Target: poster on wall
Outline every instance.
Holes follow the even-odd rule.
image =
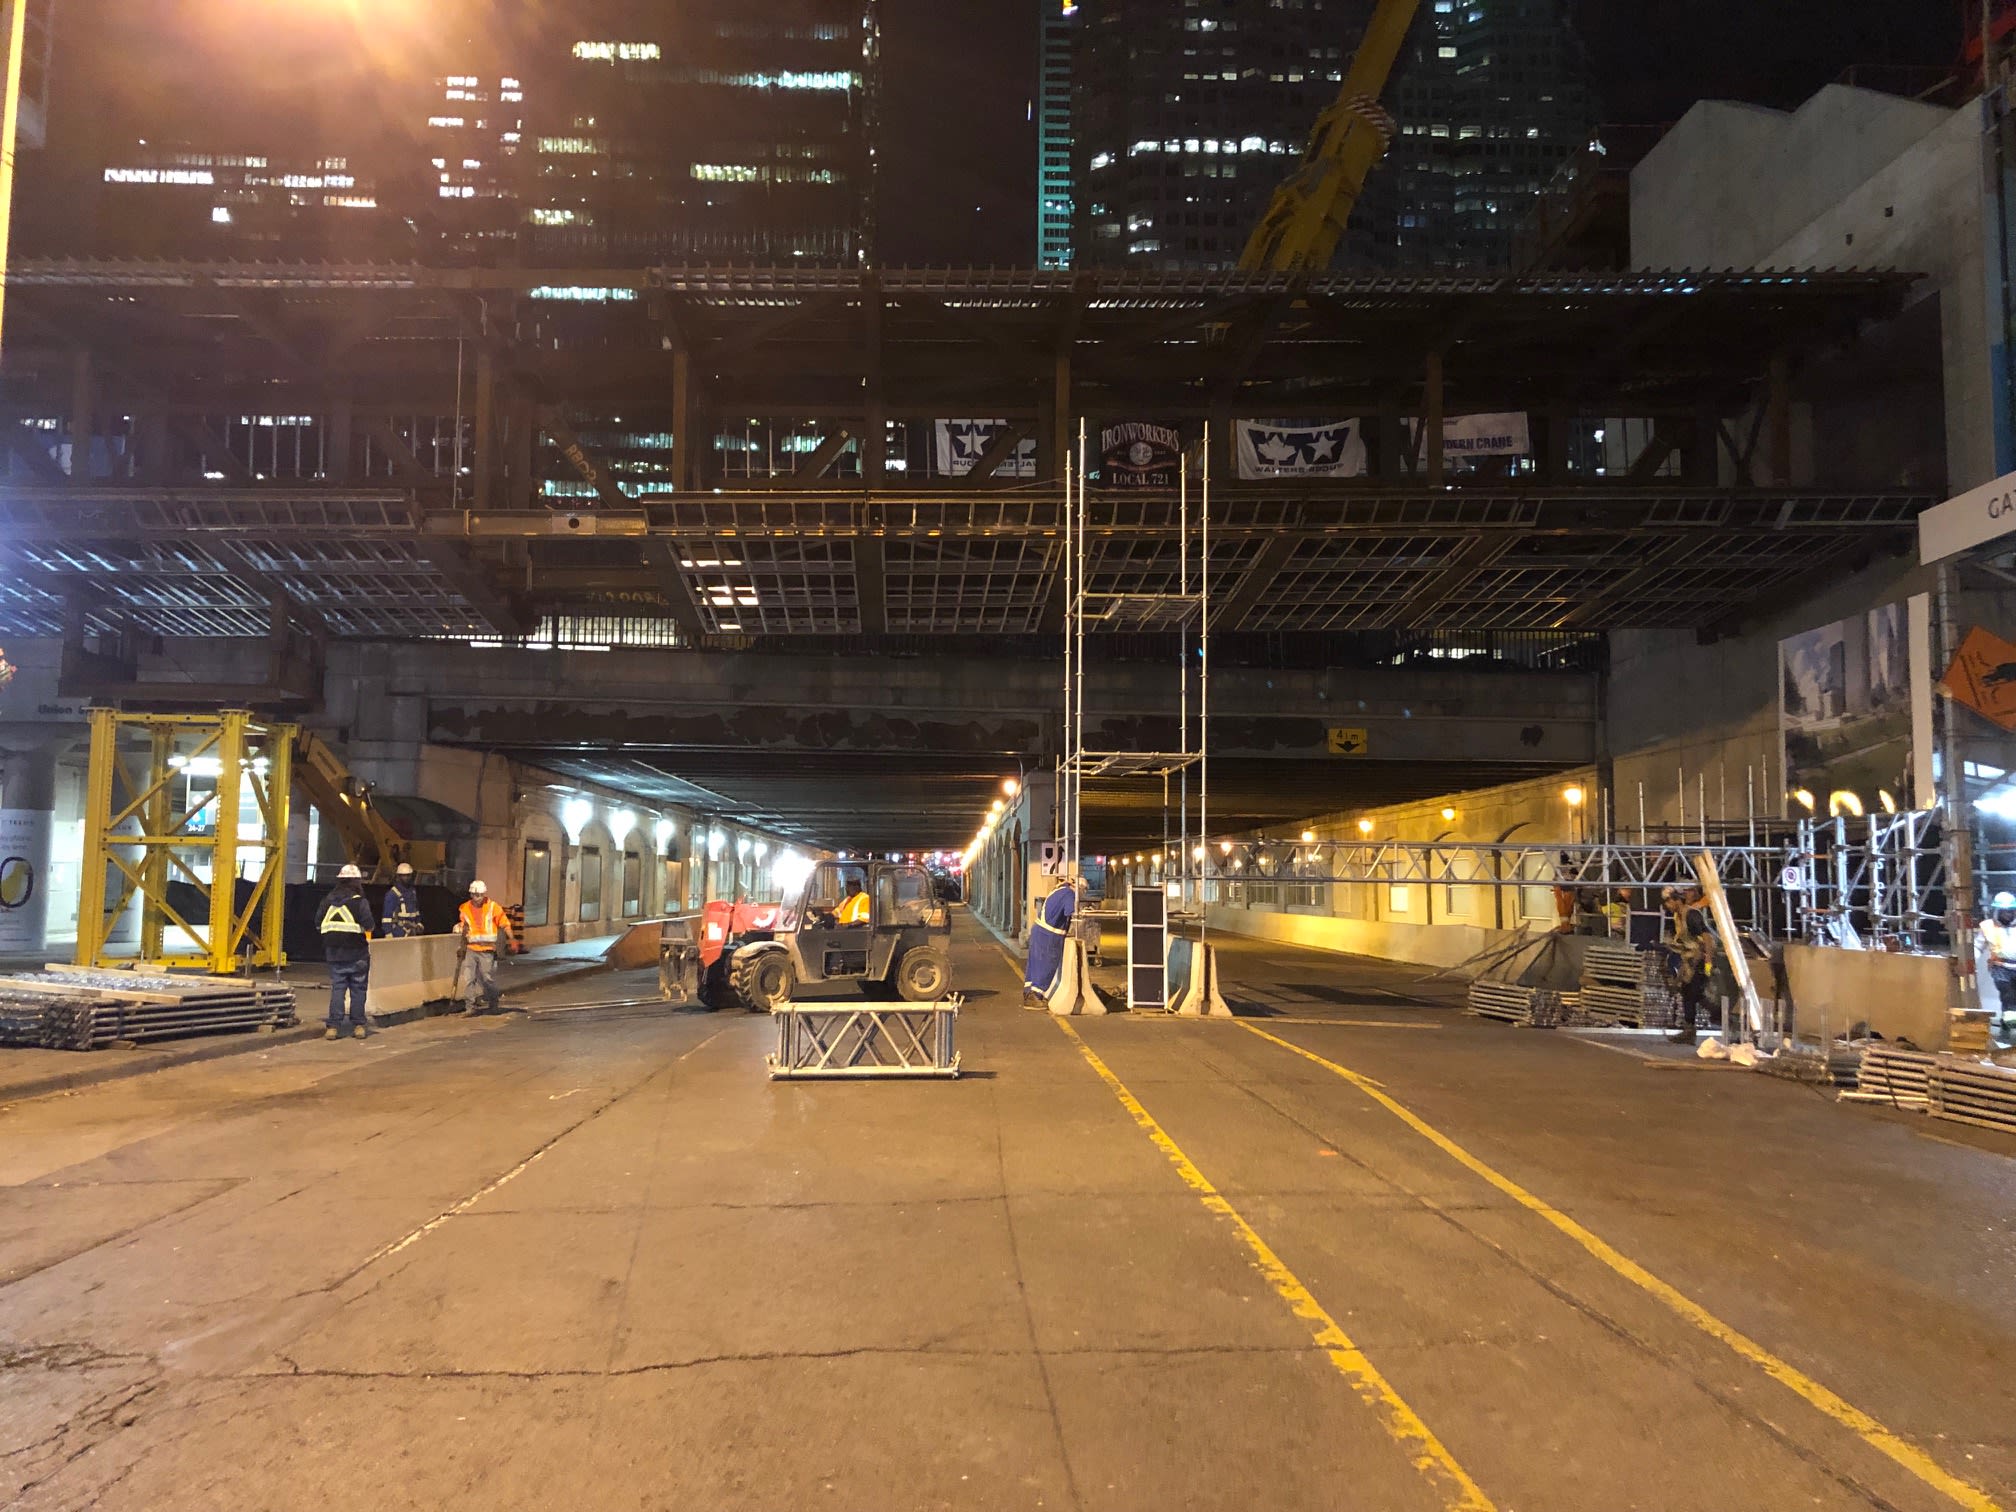
[[[1174,488],[1178,485],[1183,446],[1180,434],[1172,428],[1145,422],[1125,422],[1104,427],[1100,432],[1101,483],[1108,487],[1139,488]]]
[[[940,476],[967,476],[1009,424],[1005,419],[968,419],[940,419],[935,422],[935,471]],[[993,469],[992,476],[1032,479],[1037,475],[1037,452],[1035,438],[1026,438],[1016,445],[1011,454]]]
[[[1785,758],[1785,790],[1813,794],[1816,813],[1825,816],[1833,793],[1852,793],[1867,811],[1876,812],[1886,791],[1902,806],[1909,801],[1912,713],[1909,638],[1906,607],[1901,601],[1780,641],[1781,719]]]
[[[1369,463],[1360,419],[1321,422],[1255,419],[1234,421],[1240,479],[1360,477],[1366,475]]]
[[[32,954],[45,949],[48,902],[48,877],[51,860],[53,813],[45,810],[0,809],[0,954]]]

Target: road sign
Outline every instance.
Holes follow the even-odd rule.
[[[1369,753],[1369,732],[1363,728],[1346,727],[1342,728],[1330,728],[1327,732],[1327,748],[1329,755],[1362,756]]]
[[[1950,697],[2007,730],[2016,731],[2016,645],[1976,626],[1966,635],[1941,684]]]

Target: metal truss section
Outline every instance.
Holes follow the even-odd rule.
[[[875,1004],[789,1003],[772,1010],[778,1034],[777,1049],[766,1059],[771,1079],[957,1077],[961,1061],[955,1047],[955,1032],[961,1001],[956,995],[932,1004]]]
[[[494,634],[498,626],[443,573],[416,528],[417,511],[411,494],[251,490],[202,493],[80,490],[0,493],[0,540],[17,571],[0,576],[0,627],[13,634],[53,635],[61,632],[67,596],[82,594],[100,620],[113,605],[134,628],[159,636],[259,637],[268,634],[276,587],[332,635],[351,637]]]

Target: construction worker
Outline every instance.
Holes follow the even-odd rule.
[[[1986,957],[1988,972],[1997,1000],[1998,1016],[2005,1027],[2016,1021],[2016,895],[2004,890],[1996,894],[1991,902],[1991,913],[1979,924],[1979,935]]]
[[[1667,893],[1673,916],[1673,948],[1677,956],[1681,1019],[1678,1031],[1668,1037],[1672,1043],[1695,1044],[1700,1010],[1714,982],[1718,964],[1719,941],[1702,905],[1703,897],[1699,889],[1691,889],[1684,897],[1671,890]]]
[[[501,996],[497,978],[497,952],[500,942],[514,951],[522,950],[512,932],[511,922],[504,908],[489,897],[486,883],[479,879],[470,883],[469,898],[460,906],[455,933],[463,938],[467,961],[464,976],[464,1006],[469,1016],[498,1009]],[[486,1006],[480,1011],[476,1005],[480,996]]]
[[[318,916],[318,931],[330,973],[331,991],[325,1040],[341,1038],[347,1020],[352,1035],[359,1040],[366,1038],[366,1002],[370,966],[369,943],[377,921],[361,886],[361,870],[355,865],[343,866],[336,886],[324,901]]]
[[[1023,1001],[1025,1007],[1042,1007],[1055,988],[1061,975],[1065,951],[1079,904],[1082,879],[1071,877],[1059,880],[1044,902],[1040,916],[1034,920],[1027,947]]]
[[[837,926],[868,926],[871,922],[871,906],[867,891],[856,891],[841,904],[835,915]]]
[[[411,864],[402,862],[396,868],[394,884],[388,889],[383,901],[382,934],[387,938],[404,938],[420,936],[425,932],[414,880],[414,872]]]

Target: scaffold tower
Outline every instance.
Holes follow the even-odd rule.
[[[1065,467],[1066,609],[1063,689],[1065,741],[1058,772],[1059,819],[1066,863],[1073,875],[1082,875],[1084,844],[1083,809],[1087,784],[1161,780],[1165,852],[1173,848],[1176,864],[1164,872],[1184,906],[1194,903],[1209,819],[1209,771],[1211,478],[1209,425],[1198,447],[1181,452],[1172,542],[1147,572],[1136,559],[1104,560],[1102,510],[1090,485],[1087,427],[1081,419],[1075,460],[1067,454]],[[1086,741],[1086,692],[1101,636],[1132,632],[1174,634],[1178,656],[1167,688],[1178,738],[1173,749],[1097,749]]]

